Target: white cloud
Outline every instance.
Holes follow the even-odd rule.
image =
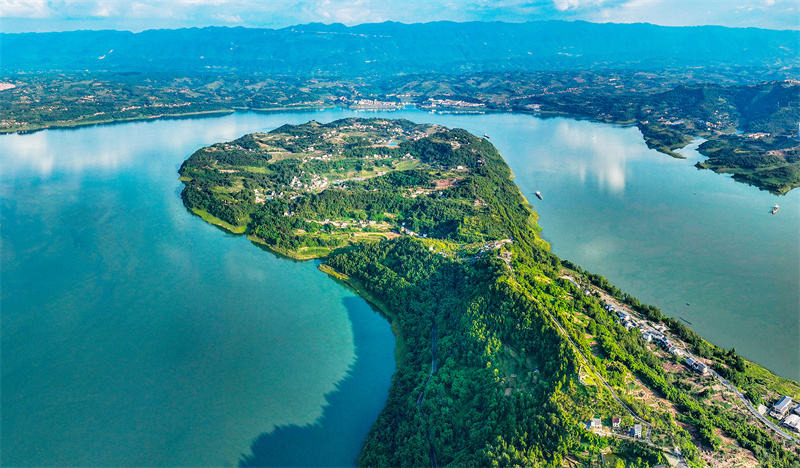
[[[0,0],[0,17],[15,18],[44,18],[50,15],[46,0]]]
[[[386,21],[386,16],[381,12],[373,8],[374,7],[381,9],[380,3],[363,0],[345,1],[339,1],[321,0],[323,1],[313,2],[303,9],[309,21],[319,21],[323,19],[327,22],[333,22],[351,25],[365,23]]]
[[[111,16],[115,12],[113,8],[108,4],[97,4],[95,9],[92,14],[93,17],[97,17],[106,18]]]
[[[602,0],[553,0],[553,4],[556,9],[560,11],[575,10],[582,8],[594,8],[598,6],[602,3]]]
[[[234,24],[252,27],[281,27],[310,22],[339,22],[349,25],[390,20],[408,23],[446,20],[455,21],[503,21],[514,22],[557,19],[623,23],[630,22],[647,22],[665,25],[688,25],[711,24],[740,27],[752,26],[776,29],[798,29],[796,0],[458,0],[132,0],[0,0],[0,17],[27,21],[4,20],[4,31],[17,32],[25,30],[63,30],[85,28],[102,28],[140,30],[154,27],[165,28]]]
[[[645,8],[649,9],[657,6],[657,4],[662,3],[660,0],[629,0],[621,5],[622,8],[631,9],[638,9]]]
[[[212,17],[224,23],[233,24],[231,23],[239,24],[243,23],[243,19],[240,15],[218,14]]]
[[[580,0],[554,0],[554,5],[556,9],[560,11],[564,11],[570,9],[578,8],[580,5]]]

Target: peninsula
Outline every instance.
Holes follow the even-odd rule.
[[[363,466],[477,465],[592,466],[613,458],[633,466],[686,463],[690,466],[758,466],[790,467],[800,465],[800,437],[775,416],[763,416],[755,407],[800,399],[800,386],[704,340],[678,321],[616,289],[606,279],[554,256],[539,234],[536,213],[513,182],[511,170],[490,142],[464,130],[378,118],[292,125],[199,149],[180,167],[183,203],[202,218],[297,259],[324,258],[322,270],[344,281],[383,311],[397,337],[397,369],[386,406],[365,441],[358,463]],[[242,459],[242,466],[257,466],[262,462],[254,456]]]

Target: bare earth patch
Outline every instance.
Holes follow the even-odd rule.
[[[436,186],[437,190],[447,189],[458,185],[463,178],[454,178],[452,179],[442,179],[434,180],[433,182]]]
[[[716,435],[722,440],[721,449],[717,452],[712,452],[709,450],[700,450],[700,457],[710,466],[716,468],[755,468],[760,466],[758,462],[750,451],[742,448],[735,440],[724,436],[719,430]]]

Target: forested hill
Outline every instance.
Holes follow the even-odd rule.
[[[278,74],[359,75],[414,73],[459,73],[475,71],[611,68],[653,68],[714,65],[761,66],[797,65],[800,54],[800,32],[706,26],[694,27],[667,27],[648,24],[598,24],[582,22],[547,21],[522,23],[481,22],[469,23],[440,22],[419,24],[385,23],[353,26],[314,24],[295,26],[278,30],[215,27],[169,30],[150,30],[135,34],[123,31],[83,31],[48,33],[0,34],[3,53],[2,72],[100,70],[123,71],[191,71],[222,70]]]
[[[726,460],[744,461],[747,466],[797,467],[800,462],[800,449],[754,419],[737,395],[710,375],[700,375],[687,360],[644,338],[653,329],[737,385],[756,404],[774,402],[779,391],[800,398],[800,387],[703,340],[680,322],[610,286],[606,280],[556,258],[538,235],[535,214],[511,179],[511,170],[491,143],[462,130],[401,120],[351,118],[323,124],[288,125],[197,150],[180,168],[184,204],[205,219],[296,258],[325,257],[321,269],[346,282],[384,311],[397,337],[397,367],[386,406],[369,433],[358,461],[361,466],[601,466],[601,452],[619,457],[616,466],[649,467],[664,463],[676,446],[690,467]],[[242,456],[240,466],[266,466],[271,455],[255,442],[251,453]],[[632,320],[622,323],[612,305]]]

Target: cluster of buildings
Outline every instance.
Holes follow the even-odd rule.
[[[299,178],[295,176],[290,183],[290,187],[299,189],[303,189],[307,191],[311,191],[318,190],[326,188],[329,184],[327,177],[320,177],[313,173],[310,183],[303,183]]]
[[[674,344],[665,336],[661,335],[656,341],[669,353],[679,357],[686,354],[685,350],[679,347]]]
[[[642,424],[635,424],[628,430],[626,432],[622,426],[622,418],[618,416],[612,417],[612,430],[616,432],[620,432],[627,435],[632,438],[642,438]],[[592,418],[586,425],[587,430],[603,430],[602,420],[599,418]]]
[[[675,345],[664,333],[666,327],[662,325],[654,327],[651,329],[640,322],[635,321],[624,311],[612,304],[608,303],[603,307],[608,311],[613,312],[619,317],[617,322],[629,330],[636,328],[642,332],[642,338],[647,342],[655,342],[668,352],[677,357],[688,356],[684,359],[687,367],[701,375],[706,377],[710,372],[709,367],[704,363],[698,359],[690,355],[682,348]]]
[[[450,108],[458,108],[471,107],[473,108],[484,107],[484,103],[479,103],[469,102],[461,100],[443,99],[437,99],[429,98],[420,105],[420,107],[427,108],[443,107]]]
[[[320,156],[309,156],[309,158],[305,158],[301,161],[304,163],[308,162],[308,160],[313,160],[330,161],[332,158],[332,154],[324,154]],[[308,150],[313,151],[314,147],[313,146],[308,148],[310,149]]]
[[[418,234],[411,230],[406,228],[403,224],[399,228],[400,233],[406,235],[413,237],[417,237],[419,235]]]
[[[513,241],[510,239],[504,239],[485,243],[484,244],[480,251],[483,252],[491,250],[495,250],[500,248],[506,244],[513,244]]]
[[[269,195],[266,194],[266,192],[262,193],[258,188],[255,188],[254,191],[255,198],[255,202],[263,204],[264,203],[268,200],[272,200],[276,195],[274,191]]]
[[[399,109],[404,107],[403,102],[389,101],[383,101],[376,99],[358,99],[352,100],[345,97],[340,97],[339,100],[351,108],[378,108]]]
[[[784,396],[774,404],[769,411],[769,415],[778,420],[782,420],[781,424],[788,429],[800,434],[800,405],[795,405],[791,397],[787,396]],[[787,416],[790,411],[792,409],[791,413]]]
[[[687,366],[701,375],[705,376],[709,374],[709,369],[707,365],[693,357],[688,356],[685,361]]]

